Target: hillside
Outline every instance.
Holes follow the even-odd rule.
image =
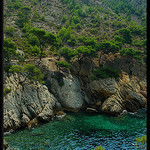
[[[37,81],[39,85],[45,85],[49,92],[54,95],[64,110],[73,111],[78,111],[83,108],[91,107],[95,107],[104,112],[118,115],[125,109],[133,112],[146,105],[146,45],[147,41],[146,34],[146,1],[114,0],[85,0],[59,0],[55,1],[51,0],[4,0],[4,78],[5,82],[4,90],[4,94],[7,101],[19,89],[24,94],[24,86],[31,86],[30,89],[34,84],[38,91]],[[97,102],[101,103],[99,107],[95,106]],[[67,93],[70,86],[71,94]],[[117,102],[115,105],[113,101]],[[32,118],[34,118],[31,113]]]
[[[109,1],[101,1],[103,0],[96,1],[92,1],[69,0],[71,1],[59,0],[55,1],[49,0],[39,1],[41,0],[10,0],[8,1],[4,0],[4,38],[8,38],[12,40],[15,44],[17,48],[25,53],[25,58],[27,58],[40,55],[40,47],[39,42],[35,34],[34,37],[29,30],[33,27],[42,29],[53,34],[56,38],[56,45],[48,43],[48,45],[43,47],[45,52],[42,57],[48,56],[53,54],[57,55],[61,47],[68,47],[71,49],[75,49],[81,45],[86,46],[92,45],[92,43],[96,44],[105,41],[110,41],[114,43],[123,48],[128,48],[130,47],[139,50],[146,51],[146,18],[145,11],[146,1],[141,1],[137,2],[132,1],[129,4],[128,0],[120,1],[115,0]],[[121,43],[120,44],[119,39],[115,39],[116,31],[124,28],[130,30],[132,37],[132,43],[125,42]],[[137,7],[137,3],[140,4],[138,9]],[[87,43],[85,42],[91,42],[91,43]]]

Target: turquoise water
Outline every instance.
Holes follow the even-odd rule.
[[[11,148],[15,148],[21,150],[79,150],[90,150],[95,147],[100,145],[109,150],[125,150],[132,149],[132,150],[136,149],[135,142],[136,142],[136,138],[146,133],[146,113],[141,113],[135,116],[133,115],[128,115],[120,117],[116,117],[104,114],[91,114],[83,112],[78,113],[67,113],[66,117],[60,120],[55,119],[54,121],[47,123],[41,125],[30,130],[26,129],[13,133],[9,135],[5,135],[4,137],[10,146]]]

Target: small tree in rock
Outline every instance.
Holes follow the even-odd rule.
[[[119,51],[119,46],[118,46],[114,44],[109,41],[105,41],[107,42],[102,42],[96,45],[96,49],[97,51],[101,51],[99,58],[99,66],[103,65],[102,64],[102,58],[104,54],[115,53]]]
[[[127,57],[127,61],[129,64],[129,70],[130,74],[128,75],[132,76],[132,72],[131,67],[135,66],[134,65],[134,60],[138,60],[141,61],[142,59],[142,57],[139,57],[142,55],[142,51],[138,50],[134,50],[133,48],[122,48],[124,49],[120,50],[120,55],[122,56],[126,56]]]

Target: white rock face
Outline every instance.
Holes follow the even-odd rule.
[[[84,103],[85,97],[80,87],[80,85],[79,80],[75,77],[70,78],[66,76],[67,77],[63,77],[63,79],[64,85],[60,86],[59,86],[57,81],[54,79],[53,78],[51,87],[53,90],[55,94],[53,95],[57,95],[58,99],[58,100],[65,110],[66,109],[72,111],[77,111],[82,108],[82,107]]]
[[[31,120],[36,117],[41,120],[45,120],[47,121],[51,120],[51,119],[53,115],[53,108],[58,100],[48,91],[47,87],[37,82],[32,82],[28,80],[21,85],[19,84],[18,79],[18,75],[16,74],[14,75],[9,76],[11,77],[7,77],[4,83],[4,88],[8,88],[12,90],[5,96],[4,97],[4,130],[15,129],[19,128],[20,126],[25,125]]]

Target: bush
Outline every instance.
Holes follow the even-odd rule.
[[[116,78],[120,77],[119,70],[112,68],[107,67],[103,68],[105,67],[100,67],[99,69],[95,70],[92,71],[93,75],[92,73],[91,79],[94,80],[100,78],[104,79],[105,78]]]
[[[107,42],[102,42],[96,45],[96,49],[97,51],[102,50],[103,52],[103,53],[107,54],[111,52],[114,53],[115,53],[119,50],[119,46],[118,45],[117,46],[115,42],[115,44],[110,41],[105,41]]]
[[[58,66],[70,69],[72,68],[72,65],[64,61],[58,61],[57,64]]]
[[[83,43],[84,45],[89,46],[95,47],[96,43],[97,42],[95,38],[91,37],[83,37],[85,36],[81,37],[78,38],[79,42]]]
[[[63,15],[61,20],[63,24],[64,23],[65,23],[67,19],[67,16],[65,15]]]
[[[129,44],[131,44],[132,40],[131,30],[130,32],[130,30],[126,28],[121,28],[123,29],[120,29],[116,31],[115,30],[115,34],[119,35],[123,40],[122,42]]]
[[[40,42],[37,36],[33,35],[34,34],[29,34],[28,39],[29,44],[31,44],[33,46],[38,45],[36,46],[40,46]]]
[[[60,55],[64,57],[68,60],[70,60],[74,55],[75,57],[76,53],[75,51],[70,49],[67,47],[62,47],[58,52]]]
[[[91,56],[96,57],[96,50],[94,49],[90,46],[81,46],[77,48],[77,52],[79,56],[77,57],[82,57],[80,58]]]
[[[8,95],[7,94],[11,92],[11,89],[7,88],[4,88],[3,93],[4,96]]]
[[[147,141],[147,137],[148,136],[144,135],[140,137],[137,137],[136,140],[136,145],[137,149],[146,149],[144,150],[148,149],[146,147]]]
[[[14,36],[15,28],[11,26],[10,27],[6,27],[5,32],[7,35]]]
[[[135,50],[132,48],[122,48],[124,49],[120,50],[120,55],[123,56],[127,56],[132,57],[138,59],[139,59],[138,55],[139,57],[142,53],[143,52],[139,50]]]
[[[23,75],[31,80],[38,81],[41,83],[45,83],[44,82],[42,79],[44,78],[44,76],[39,69],[34,66],[35,65],[25,64],[24,66],[14,65],[9,69],[10,74],[11,73],[16,73],[14,72],[19,73]]]

